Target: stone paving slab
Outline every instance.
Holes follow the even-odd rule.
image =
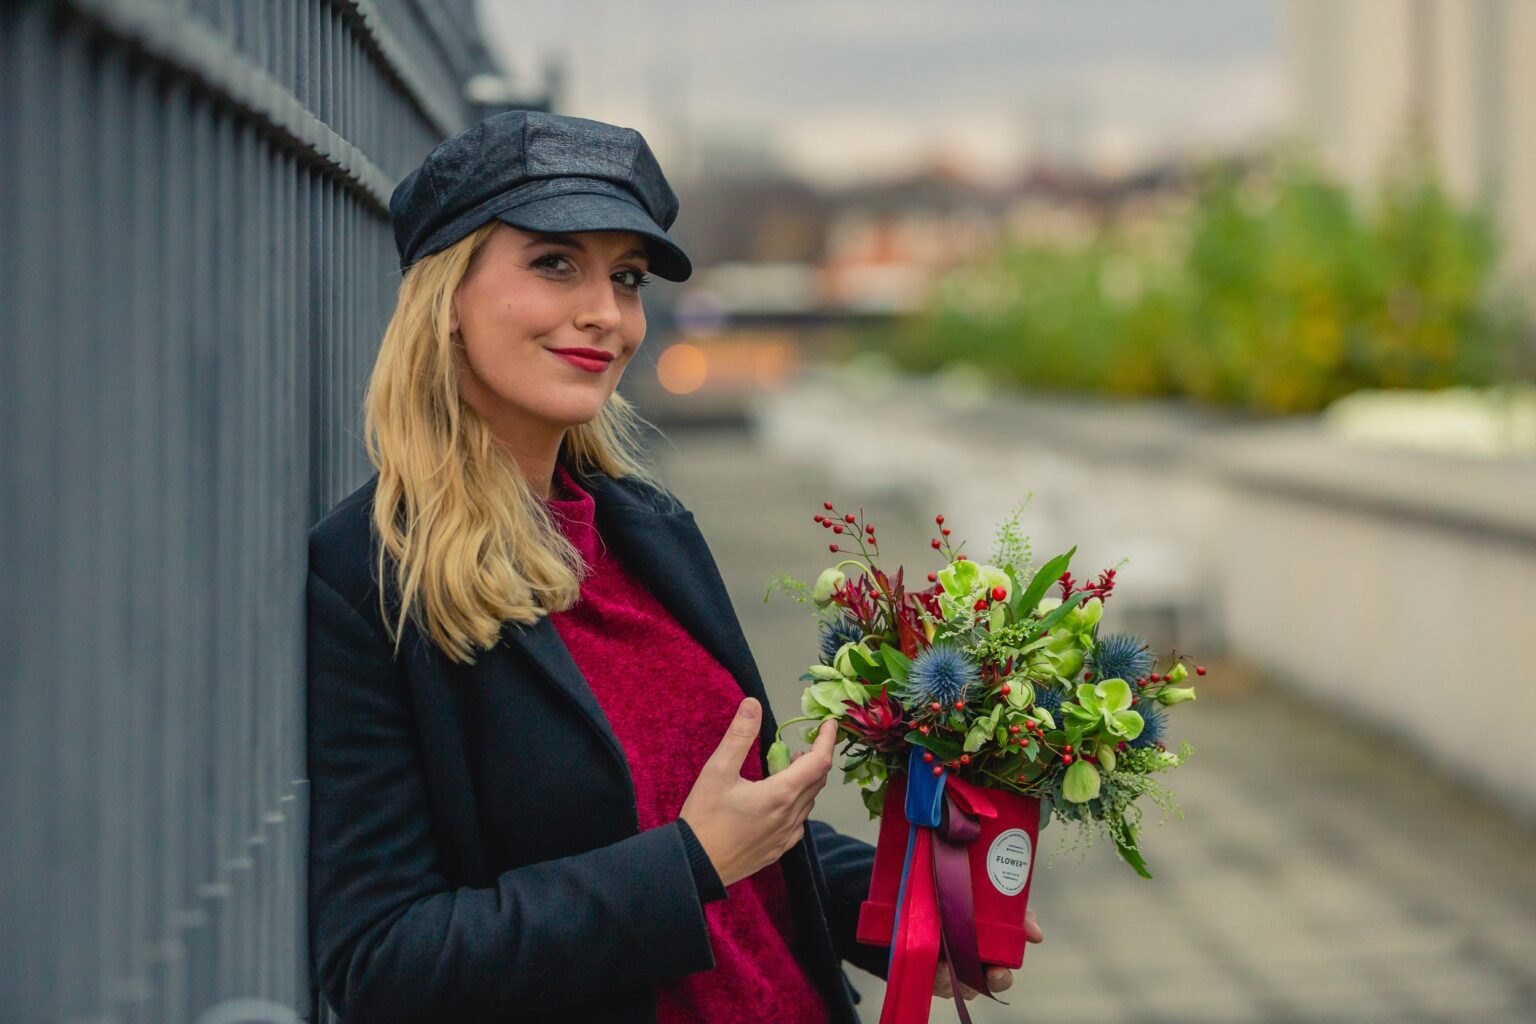
[[[1295,1022],[1354,1024],[1527,1024],[1536,1020],[1536,837],[1514,817],[1426,769],[1415,753],[1274,687],[1235,659],[1212,661],[1198,702],[1178,708],[1176,737],[1190,740],[1197,754],[1170,778],[1185,817],[1149,828],[1143,845],[1156,880],[1142,880],[1106,850],[1060,854],[1060,825],[1046,829],[1033,903],[1048,937],[1028,953],[1004,1006],[979,999],[969,1004],[975,1024],[1008,1021],[1276,1024]],[[883,492],[861,494],[857,479],[829,480],[819,468],[768,456],[746,432],[677,433],[655,452],[664,475],[695,516],[718,562],[781,721],[798,714],[799,674],[814,656],[815,636],[810,612],[781,593],[763,602],[768,577],[783,570],[810,582],[827,562],[826,534],[810,521],[825,497],[854,508],[863,500],[882,538],[882,561],[929,571],[928,526],[932,513]],[[853,789],[834,779],[820,796],[814,816],[873,843],[877,830]],[[850,967],[865,1021],[878,1020],[883,983]],[[934,1003],[935,1024],[958,1020],[952,1004]],[[980,558],[990,553],[990,537],[975,536],[970,550]],[[829,417],[828,445],[838,443]]]

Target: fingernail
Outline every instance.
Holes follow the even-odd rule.
[[[738,712],[742,717],[750,718],[756,716],[757,704],[755,698],[744,698],[739,707]]]

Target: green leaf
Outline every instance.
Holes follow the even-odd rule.
[[[1147,879],[1153,878],[1139,850],[1136,837],[1122,823],[1122,827],[1111,828],[1111,832],[1117,851],[1124,860],[1133,867],[1140,876]]]
[[[1007,728],[1002,725],[997,725],[994,730],[994,734],[995,742],[1000,746],[1007,746],[1009,739],[1009,734]]]
[[[1100,789],[1100,777],[1098,771],[1090,762],[1075,760],[1067,769],[1062,788],[1062,794],[1065,799],[1074,803],[1084,803],[1098,796]]]
[[[889,673],[886,669],[881,658],[877,657],[873,658],[866,656],[859,648],[850,648],[849,653],[849,660],[854,669],[856,675],[877,683],[889,678]]]
[[[879,789],[861,791],[862,800],[872,819],[880,817],[883,809],[885,794],[885,789],[882,785]]]
[[[961,745],[956,741],[932,734],[926,736],[913,729],[906,734],[906,740],[915,745],[931,751],[938,757],[946,761],[954,760],[959,757],[962,752]]]
[[[1078,591],[1042,618],[1039,628],[1042,633],[1049,633],[1051,629],[1077,607],[1087,595],[1087,591]]]
[[[1069,551],[1050,560],[1034,575],[1028,588],[1015,599],[1011,606],[1016,618],[1020,619],[1032,613],[1050,586],[1057,582],[1068,567],[1072,556],[1077,549],[1074,545]]]
[[[886,646],[878,653],[889,676],[897,685],[902,686],[906,685],[910,661],[896,646]]]

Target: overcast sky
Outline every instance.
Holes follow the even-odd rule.
[[[543,4],[481,0],[483,23],[491,46],[517,74],[536,78],[545,58],[562,57],[568,80],[561,111],[634,127],[649,140],[665,167],[677,166],[706,139],[764,151],[807,176],[830,181],[893,173],[943,153],[974,167],[982,177],[1006,171],[1033,152],[1072,156],[1114,170],[1173,149],[1222,147],[1268,134],[1287,116],[1279,0],[645,0],[552,0]]]

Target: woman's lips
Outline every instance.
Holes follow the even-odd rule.
[[[556,350],[550,350],[556,355],[570,363],[584,370],[594,373],[601,373],[610,365],[611,361],[603,359],[580,355],[572,352]]]

